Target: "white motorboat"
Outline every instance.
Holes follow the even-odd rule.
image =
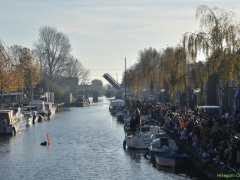
[[[26,122],[24,117],[20,110],[20,108],[16,109],[8,109],[0,110],[0,134],[5,135],[9,135],[16,134],[17,132],[26,128]]]
[[[125,123],[129,121],[131,119],[131,115],[129,113],[128,115],[126,111],[121,111],[119,112],[118,112],[116,116],[117,116],[117,120]]]
[[[33,115],[30,113],[24,113],[24,116],[26,121],[26,125],[28,126],[32,124],[33,124]]]
[[[4,114],[0,113],[0,134],[3,135],[12,135],[17,133],[17,131],[16,127],[11,124],[8,124],[8,120],[7,120],[6,116],[1,116]]]
[[[158,134],[156,139],[153,140],[150,144],[148,148],[149,152],[148,150],[148,155],[150,155],[152,160],[155,160],[154,154],[155,155],[159,153],[163,152],[167,149],[169,148],[173,150],[174,151],[178,151],[178,148],[175,141],[169,138],[169,136],[167,136],[165,132],[163,132]]]
[[[44,102],[46,110],[48,110],[48,114],[49,118],[53,113],[54,115],[57,109],[56,104],[52,102]]]
[[[109,112],[112,114],[117,114],[119,112],[124,110],[125,106],[125,101],[123,100],[112,100],[109,106]]]
[[[190,159],[188,155],[176,152],[170,148],[167,147],[164,151],[159,153],[153,156],[155,156],[156,163],[161,166],[174,167],[178,167],[188,163]]]
[[[29,125],[33,123],[33,124],[38,122],[39,118],[39,116],[37,112],[37,108],[34,106],[23,106],[22,109],[22,113],[23,113],[25,117],[27,122],[26,121],[27,125]]]
[[[38,123],[40,117],[37,112],[38,111],[35,111],[31,114],[33,114],[33,124]]]
[[[159,134],[160,130],[158,126],[148,125],[144,125],[146,126],[140,126],[137,131],[133,132],[131,132],[131,129],[125,129],[125,137],[124,144],[126,144],[128,148],[133,149],[147,149],[149,145],[152,141],[154,139],[155,139],[157,134]]]
[[[37,109],[37,113],[40,115],[42,116],[39,116],[39,121],[43,121],[44,119],[48,117],[48,111],[45,106],[45,102],[41,100],[33,100],[35,101],[30,101],[30,105],[33,106],[35,106]]]

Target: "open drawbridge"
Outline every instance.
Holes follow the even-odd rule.
[[[121,86],[115,81],[117,80],[115,80],[107,73],[106,72],[103,76],[110,84],[118,90],[122,89],[121,88]]]

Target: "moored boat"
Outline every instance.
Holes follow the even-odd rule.
[[[0,116],[0,134],[3,135],[12,135],[17,133],[17,129],[11,124],[8,124],[7,122],[7,118],[3,116],[2,115],[1,113]]]
[[[22,112],[25,116],[25,118],[28,118],[27,122],[30,121],[32,122],[30,123],[34,123],[33,124],[38,122],[39,118],[39,116],[37,112],[37,108],[34,106],[23,106],[22,108]]]
[[[131,129],[125,129],[125,142],[128,148],[135,149],[147,149],[149,145],[152,141],[154,139],[155,139],[160,132],[160,130],[158,126],[148,125],[143,125],[145,126],[140,126],[135,132],[131,131]]]
[[[26,122],[27,127],[28,126],[32,124],[33,124],[33,114],[29,113],[24,113],[24,115]]]
[[[48,112],[48,117],[49,117],[54,114],[55,114],[55,113],[57,109],[56,104],[53,102],[45,102],[44,105],[45,103],[45,107]]]
[[[112,100],[109,106],[109,111],[111,114],[115,114],[119,113],[119,112],[124,110],[125,106],[125,101],[123,100]]]
[[[178,148],[174,140],[170,139],[169,136],[168,137],[164,131],[163,133],[159,133],[157,136],[157,138],[152,141],[148,147],[148,156],[149,154],[151,158],[154,162],[155,158],[155,155],[159,153],[163,152],[168,148],[170,148],[175,151],[178,151]]]
[[[116,116],[118,121],[127,122],[127,119],[131,118],[130,114],[126,114],[128,113],[124,110],[119,112],[118,112]]]
[[[32,100],[34,101],[30,101],[30,105],[33,106],[35,106],[37,110],[37,112],[40,116],[39,117],[39,121],[41,121],[46,120],[44,119],[48,117],[48,110],[46,110],[45,106],[45,102],[41,100]]]
[[[83,95],[79,95],[78,97],[77,95],[75,102],[74,102],[70,105],[73,107],[90,107],[90,103],[89,98],[88,98]]]
[[[189,160],[189,156],[185,154],[178,153],[174,151],[170,148],[166,148],[165,151],[162,152],[155,155],[155,159],[157,164],[161,166],[174,167],[183,166],[181,165],[187,164],[187,163]]]
[[[24,117],[20,110],[20,108],[16,108],[18,109],[8,109],[0,110],[0,134],[3,135],[12,135],[17,133],[17,132],[26,128],[26,122]]]

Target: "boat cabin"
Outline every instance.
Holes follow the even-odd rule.
[[[163,148],[161,147],[165,146],[169,147],[174,150],[178,150],[178,148],[175,142],[176,141],[174,141],[171,139],[164,133],[160,133],[156,135],[157,139],[154,139],[152,142],[152,148]]]
[[[45,102],[45,108],[49,110],[55,108],[56,108],[56,104],[52,102]]]
[[[140,132],[144,132],[142,133],[146,132],[150,132],[152,134],[157,134],[159,132],[159,128],[156,126],[151,126],[153,125],[149,126],[140,126]]]
[[[30,106],[35,106],[37,109],[37,113],[44,117],[47,117],[48,115],[49,114],[47,109],[46,109],[44,101],[40,100],[33,100],[35,101],[30,101]]]
[[[6,123],[9,124],[13,123],[13,110],[0,110],[0,118],[1,116],[0,120],[6,120]]]
[[[118,111],[122,111],[125,107],[125,101],[123,100],[115,100],[111,101],[111,102],[109,106],[109,109],[110,113],[117,113]]]
[[[76,98],[75,102],[80,103],[89,102],[88,96],[87,98],[85,95],[77,95]]]
[[[33,106],[35,106],[36,107],[38,112],[46,111],[45,110],[45,106],[44,101],[40,100],[33,100],[35,101],[30,101],[30,105]]]
[[[23,112],[30,112],[37,111],[37,107],[35,106],[23,106],[22,109]]]

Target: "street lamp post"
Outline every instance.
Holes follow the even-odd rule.
[[[199,88],[195,88],[194,91],[196,93],[197,97],[197,107],[198,105],[198,93],[202,90]]]
[[[143,95],[146,96],[146,88],[144,88],[143,91]]]
[[[160,88],[160,90],[162,94],[162,102],[164,102],[164,95],[163,94],[165,90],[163,87],[161,90]]]

